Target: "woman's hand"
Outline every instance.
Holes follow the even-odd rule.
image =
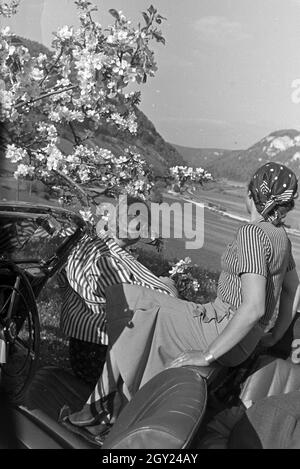
[[[209,364],[205,358],[204,357],[204,353],[200,351],[195,350],[191,350],[191,351],[184,352],[182,353],[168,364],[165,368],[177,368],[183,366],[189,365],[200,366],[209,366]]]

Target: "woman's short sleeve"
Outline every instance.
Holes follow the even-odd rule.
[[[253,224],[248,224],[242,226],[239,230],[237,236],[237,248],[238,268],[238,272],[240,275],[244,273],[251,273],[261,275],[267,278],[268,270],[268,253],[266,236],[258,226]]]

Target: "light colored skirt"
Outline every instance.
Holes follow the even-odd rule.
[[[235,313],[229,304],[224,303],[218,298],[213,302],[203,304],[198,304],[182,300],[142,287],[124,284],[107,289],[107,327],[110,345],[123,380],[131,396],[154,376],[166,368],[166,364],[184,351],[193,350],[205,351],[214,340],[219,336]],[[256,327],[240,344],[218,360],[222,364],[226,366],[235,366],[245,360],[255,348],[263,333],[261,327]]]

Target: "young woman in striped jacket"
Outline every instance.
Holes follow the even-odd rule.
[[[173,296],[178,296],[173,280],[165,277],[157,277],[129,253],[126,248],[140,240],[137,236],[131,238],[127,237],[118,238],[118,228],[116,235],[103,230],[94,237],[87,233],[74,249],[68,259],[66,267],[60,276],[60,285],[62,289],[63,299],[61,313],[61,328],[63,332],[69,339],[69,357],[72,368],[76,375],[88,383],[95,384],[100,375],[105,359],[108,342],[106,326],[106,300],[105,291],[108,286],[124,283],[142,286]],[[127,196],[127,211],[137,203],[144,203],[140,198]],[[145,205],[149,219],[150,215],[147,205]],[[117,219],[119,212],[117,208],[116,213]]]
[[[291,244],[283,224],[285,216],[294,206],[294,200],[297,196],[298,182],[294,173],[287,167],[274,163],[267,163],[256,171],[249,184],[246,200],[250,221],[239,228],[235,238],[222,255],[222,267],[215,301],[204,305],[192,303],[133,286],[124,287],[128,306],[140,304],[140,308],[132,308],[134,312],[130,327],[125,327],[120,335],[111,345],[102,374],[94,391],[81,411],[71,414],[67,410],[60,416],[67,427],[101,445],[103,432],[114,420],[117,410],[113,401],[121,390],[129,400],[139,388],[167,367],[178,367],[186,365],[208,366],[215,361],[227,366],[235,366],[247,359],[261,341],[266,345],[271,345],[281,338],[291,322],[299,302],[299,281],[291,249]],[[107,311],[108,328],[113,332],[120,306]]]

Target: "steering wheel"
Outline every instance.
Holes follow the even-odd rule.
[[[19,404],[23,402],[26,392],[36,368],[39,354],[40,334],[40,329],[39,320],[35,297],[30,283],[24,271],[18,267],[15,263],[8,261],[0,261],[0,386],[5,392],[13,403]]]

